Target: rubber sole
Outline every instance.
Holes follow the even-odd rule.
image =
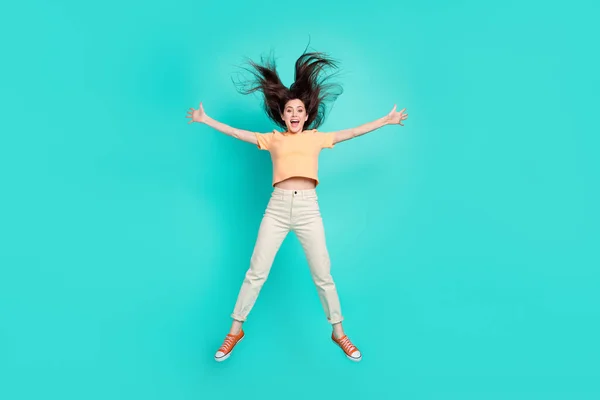
[[[245,337],[245,334],[236,344],[232,350],[227,354],[222,357],[219,358],[215,356],[215,358],[214,356],[215,361],[220,362],[224,361],[230,357],[230,356],[233,352],[235,348]]]
[[[354,358],[346,354],[339,344],[332,338],[333,343],[337,345],[336,346],[342,350],[347,358],[355,362],[358,362],[362,360],[362,353],[361,356],[358,358]]]

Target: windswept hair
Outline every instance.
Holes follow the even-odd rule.
[[[261,57],[261,62],[248,61],[249,67],[243,68],[251,74],[253,78],[238,85],[238,91],[243,94],[248,94],[258,91],[262,92],[264,99],[263,107],[270,119],[280,127],[287,129],[285,123],[281,118],[286,102],[297,98],[303,102],[308,116],[306,123],[306,129],[316,129],[324,122],[328,103],[333,103],[344,90],[339,84],[330,82],[335,73],[328,73],[328,69],[337,69],[338,65],[336,61],[330,58],[326,54],[318,52],[305,52],[296,60],[294,81],[288,89],[282,82],[277,72],[274,57]]]

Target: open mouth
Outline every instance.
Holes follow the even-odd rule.
[[[299,126],[299,122],[301,122],[297,119],[293,119],[289,121],[291,122],[290,123],[293,128],[297,128]]]

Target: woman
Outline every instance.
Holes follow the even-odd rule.
[[[408,116],[394,107],[386,116],[355,128],[326,133],[317,130],[325,118],[325,103],[336,99],[342,90],[340,86],[329,82],[331,75],[323,75],[326,68],[337,68],[336,63],[324,54],[315,52],[305,53],[295,62],[295,81],[289,89],[282,84],[272,60],[260,65],[251,61],[249,70],[254,78],[242,93],[247,94],[260,90],[264,97],[264,108],[270,119],[283,129],[265,133],[258,133],[234,128],[210,118],[205,112],[201,102],[198,109],[191,108],[188,112],[189,123],[196,122],[203,123],[225,134],[255,145],[260,149],[270,152],[273,165],[273,191],[260,225],[249,268],[246,273],[231,317],[233,321],[229,333],[215,355],[215,360],[222,361],[228,358],[236,344],[245,337],[242,325],[251,310],[268,275],[272,264],[281,244],[290,231],[294,231],[299,239],[306,255],[311,273],[327,318],[333,329],[331,338],[352,361],[360,361],[362,357],[358,349],[345,334],[342,325],[343,318],[336,288],[330,272],[330,263],[316,191],[318,183],[318,155],[323,148],[333,148],[335,144],[360,136],[386,125],[401,124]]]

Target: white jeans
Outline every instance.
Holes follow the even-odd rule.
[[[306,255],[311,274],[328,321],[333,324],[343,321],[340,304],[336,287],[330,272],[330,260],[326,245],[324,228],[317,197],[316,189],[304,190],[284,190],[275,187],[263,217],[249,267],[242,285],[231,318],[240,321],[245,321],[255,302],[263,285],[267,278],[276,255],[282,243],[289,232],[294,231],[300,242]]]

